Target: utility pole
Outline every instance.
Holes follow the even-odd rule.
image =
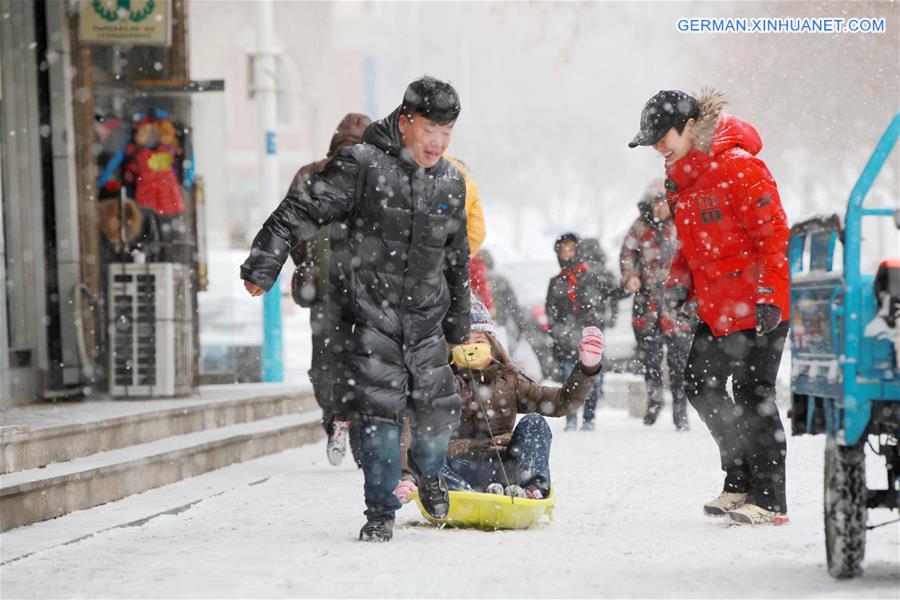
[[[278,89],[276,58],[277,53],[274,47],[274,0],[257,0],[255,4],[257,9],[257,46],[253,61],[253,83],[252,92],[257,103],[260,140],[259,188],[262,199],[274,208],[279,200],[277,149],[276,143],[277,113],[276,97]],[[264,295],[263,306],[262,381],[267,382],[283,382],[283,352],[280,282],[277,278],[272,289]]]

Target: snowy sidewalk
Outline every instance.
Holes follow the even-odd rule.
[[[552,421],[555,436],[551,467],[558,499],[553,523],[531,531],[493,532],[438,530],[426,525],[413,505],[401,510],[391,544],[361,544],[355,539],[363,520],[362,475],[348,463],[336,469],[326,463],[323,442],[227,468],[235,487],[209,487],[216,492],[178,514],[165,514],[129,527],[114,528],[74,543],[50,548],[2,566],[2,598],[37,597],[540,597],[810,597],[897,598],[900,587],[900,545],[896,524],[870,531],[863,578],[836,582],[825,571],[821,498],[823,437],[789,438],[788,477],[791,524],[784,527],[750,528],[728,527],[701,515],[701,504],[717,492],[721,483],[714,444],[694,413],[691,433],[675,434],[668,412],[653,429],[617,410],[602,410],[595,433],[562,433],[562,419]],[[64,529],[98,511],[115,509],[115,503],[39,524],[64,538]],[[151,494],[127,499],[132,513],[156,514]],[[2,534],[4,544],[28,533],[28,527]],[[883,466],[873,462],[870,473],[883,485]],[[871,512],[876,523],[894,518],[887,511]],[[197,477],[167,487],[198,485]]]

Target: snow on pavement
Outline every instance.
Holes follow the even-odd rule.
[[[675,433],[668,412],[653,429],[617,410],[600,410],[596,432],[562,432],[562,419],[553,420],[552,474],[557,496],[555,522],[528,531],[490,532],[437,529],[426,525],[414,505],[400,511],[392,543],[366,545],[355,540],[363,520],[362,474],[347,463],[336,469],[327,464],[323,443],[284,452],[277,457],[283,470],[259,484],[242,486],[203,500],[181,514],[159,516],[140,526],[113,529],[3,565],[0,592],[3,598],[38,597],[191,597],[716,597],[880,597],[897,598],[900,593],[900,543],[896,524],[869,532],[865,576],[851,581],[835,581],[826,572],[823,542],[821,498],[824,437],[789,438],[788,489],[792,524],[782,527],[730,527],[701,515],[702,502],[718,493],[721,483],[714,443],[694,413],[691,433]],[[883,467],[873,459],[869,475],[883,485]],[[874,523],[895,519],[896,513],[870,512]]]

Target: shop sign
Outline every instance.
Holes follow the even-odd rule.
[[[170,45],[171,19],[170,0],[80,0],[80,15],[79,34],[81,42],[99,44],[142,45],[151,45],[166,46]]]

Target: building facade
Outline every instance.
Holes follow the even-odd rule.
[[[151,102],[178,117],[179,122],[190,123],[186,3],[181,0],[0,0],[0,209],[0,349],[0,408],[45,399],[91,396],[106,392],[105,365],[109,354],[103,272],[110,258],[102,235],[100,178],[109,162],[100,139],[106,125],[114,119],[121,123],[120,131],[130,131],[132,117]],[[191,225],[193,193],[181,182],[187,221]],[[185,246],[196,248],[196,226],[188,226],[184,238]],[[82,17],[88,13],[98,23],[91,32]],[[195,253],[187,252],[184,262],[195,270]],[[160,38],[149,38],[152,27],[163,27]]]

